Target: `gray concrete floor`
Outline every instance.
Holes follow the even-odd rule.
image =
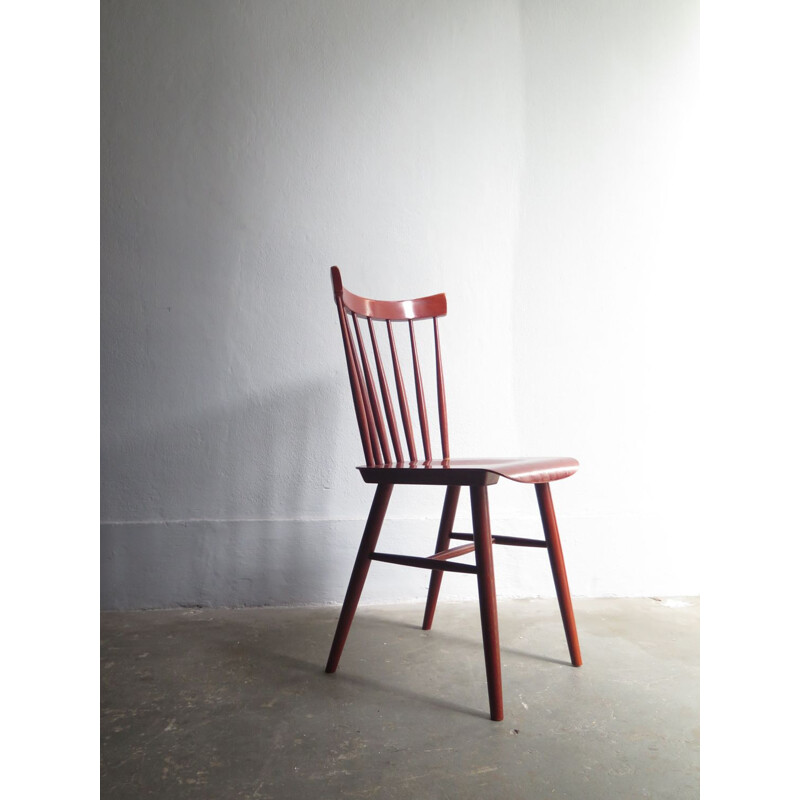
[[[477,605],[440,603],[432,632],[421,632],[422,605],[366,607],[359,610],[336,675],[323,672],[339,609],[205,609],[103,613],[102,618],[102,663],[101,785],[103,798],[239,798],[251,800],[270,798],[587,798],[591,800],[639,798],[693,799],[699,796],[699,600],[690,597],[686,605],[640,598],[576,600],[575,609],[585,665],[571,668],[555,600],[499,601],[505,721],[490,722]]]

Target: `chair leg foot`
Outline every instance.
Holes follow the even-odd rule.
[[[478,569],[478,590],[491,719],[500,722],[503,718],[503,704],[496,594],[494,576],[491,533],[488,506],[488,495],[486,486],[470,486],[476,561]]]
[[[460,492],[460,486],[448,486],[446,492],[439,528],[435,553],[448,549]],[[423,630],[431,630],[443,574],[440,570],[432,570],[429,586],[427,600],[422,626]]]
[[[552,571],[561,614],[569,650],[572,665],[578,667],[582,665],[582,660],[577,631],[559,534],[550,490],[549,483],[536,484],[537,497]]]
[[[355,613],[371,563],[370,558],[375,549],[393,488],[393,484],[378,484],[356,558],[331,648],[325,671],[330,674],[336,671]]]

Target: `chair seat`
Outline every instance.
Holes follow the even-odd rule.
[[[550,457],[528,458],[510,458],[435,459],[427,462],[404,462],[370,466],[358,466],[364,482],[373,483],[447,485],[492,485],[502,477],[522,483],[547,483],[569,477],[577,471],[580,462],[570,457]]]

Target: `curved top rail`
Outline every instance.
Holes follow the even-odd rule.
[[[422,319],[443,316],[447,313],[446,295],[442,293],[426,297],[399,301],[387,301],[368,299],[354,294],[343,287],[339,268],[334,265],[331,269],[331,278],[335,297],[341,297],[344,306],[347,310],[360,317],[373,319],[398,321]]]

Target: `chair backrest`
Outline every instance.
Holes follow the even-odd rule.
[[[354,294],[343,287],[339,270],[335,265],[331,270],[334,299],[337,306],[353,399],[367,466],[383,465],[395,462],[418,462],[418,455],[401,366],[393,330],[393,323],[408,323],[411,357],[424,461],[429,463],[432,459],[428,419],[415,331],[415,322],[432,319],[435,357],[439,425],[443,459],[449,458],[449,447],[446,404],[438,324],[438,318],[447,314],[447,302],[444,294],[403,301],[383,301],[367,299]],[[380,322],[385,322],[388,349],[391,355],[397,401],[408,450],[408,459],[405,458],[389,386],[383,366],[379,344]],[[372,347],[372,357],[365,346],[361,320],[365,320]],[[371,361],[377,374],[380,398],[374,381]],[[394,460],[390,448],[389,437],[394,451]],[[387,435],[384,413],[389,430]]]

